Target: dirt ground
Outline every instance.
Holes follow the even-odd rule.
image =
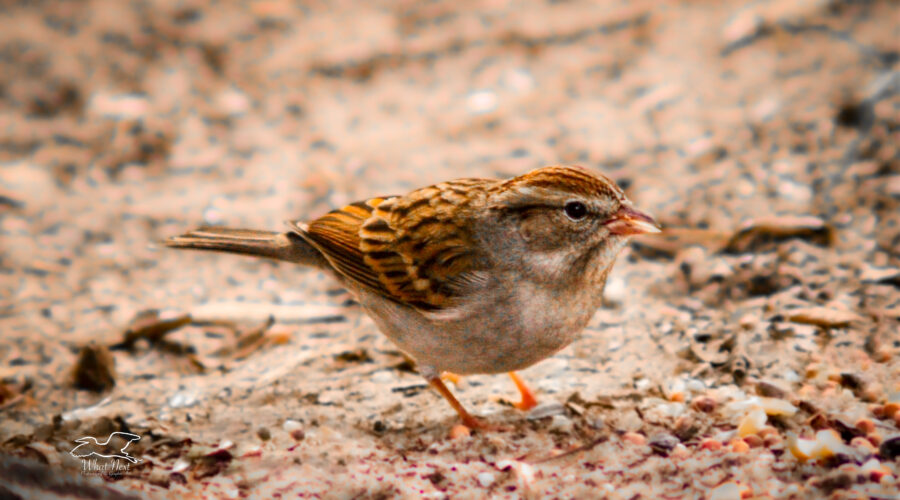
[[[329,498],[897,498],[900,470],[900,5],[890,1],[622,1],[244,2],[96,0],[0,3],[0,498],[237,498],[306,497]],[[357,199],[400,192],[454,177],[507,177],[557,162],[579,164],[608,174],[666,227],[663,235],[638,238],[620,255],[600,309],[581,338],[561,353],[522,372],[543,404],[526,414],[511,407],[515,386],[504,376],[468,376],[451,388],[471,411],[506,429],[464,435],[451,408],[431,390],[339,285],[323,273],[254,259],[162,249],[158,241],[204,223],[278,230],[286,219],[307,219]],[[72,451],[86,435],[102,441],[115,432],[106,450],[126,448],[134,458],[79,458]]]

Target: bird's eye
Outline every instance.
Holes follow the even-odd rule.
[[[570,201],[565,205],[564,209],[565,213],[570,219],[575,220],[579,220],[584,218],[587,214],[587,208],[583,202],[577,201]]]

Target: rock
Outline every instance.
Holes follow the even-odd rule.
[[[879,454],[883,460],[896,460],[900,455],[900,435],[896,435],[883,440],[879,447]]]

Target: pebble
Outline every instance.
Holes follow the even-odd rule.
[[[740,421],[737,431],[738,435],[743,438],[748,436],[755,435],[765,427],[767,422],[767,416],[765,412],[762,408],[755,408]]]
[[[651,437],[648,442],[649,446],[658,453],[666,455],[676,447],[680,443],[679,439],[672,435],[667,433],[659,433]]]
[[[772,434],[774,435],[769,435],[764,437],[763,443],[766,448],[771,449],[782,449],[783,440],[781,436],[777,434]]]
[[[711,492],[710,490],[709,500],[741,500],[742,488],[737,482],[727,482],[715,487]]]
[[[850,446],[854,448],[859,448],[864,450],[869,453],[873,453],[877,452],[877,448],[867,439],[862,437],[853,437],[850,442]]]
[[[747,443],[750,448],[758,448],[763,446],[764,442],[763,438],[762,438],[757,435],[748,435],[743,438],[744,442]]]
[[[742,440],[738,440],[736,439],[730,443],[733,452],[742,453],[747,452],[750,448],[749,444]]]
[[[460,424],[455,424],[451,429],[449,435],[451,439],[457,439],[470,436],[471,430],[467,426]]]
[[[553,416],[558,416],[565,413],[565,407],[563,404],[556,401],[540,404],[528,412],[526,418],[530,420],[537,420]]]
[[[858,430],[865,434],[869,434],[875,430],[875,425],[873,421],[869,419],[865,418],[861,418],[855,422],[854,427]]]
[[[900,457],[900,435],[895,435],[884,440],[879,446],[879,454],[882,459],[892,461],[899,457]]]
[[[298,421],[290,419],[286,419],[282,426],[283,430],[289,434],[295,441],[302,441],[305,437],[305,432],[301,423]]]
[[[695,410],[705,413],[710,413],[716,409],[717,404],[716,400],[710,397],[706,396],[700,396],[691,401],[691,407]]]
[[[496,93],[489,90],[478,90],[470,93],[466,100],[467,107],[470,113],[478,115],[488,113],[496,109],[498,101]]]
[[[559,432],[565,433],[569,433],[573,431],[574,427],[573,421],[564,415],[553,415],[549,428],[549,430]]]
[[[807,439],[799,438],[793,433],[788,433],[788,448],[795,457],[802,462],[812,459],[817,460],[831,457],[839,453],[850,455],[852,451],[848,446],[844,444],[840,436],[836,431],[829,429],[817,431],[814,439]]]
[[[177,392],[170,397],[168,401],[169,406],[173,408],[183,408],[195,406],[199,401],[195,393],[189,390],[184,390]]]
[[[623,440],[632,444],[639,445],[644,445],[647,441],[645,436],[641,434],[634,432],[627,432],[622,435]]]
[[[685,445],[681,443],[678,443],[671,452],[669,456],[675,458],[684,459],[689,457],[691,453]]]
[[[286,419],[283,424],[282,427],[284,431],[289,433],[295,431],[293,430],[302,429],[302,425],[299,421],[291,419]]]
[[[879,446],[883,443],[883,438],[878,431],[874,431],[866,436],[866,439],[870,441],[874,446]]]
[[[757,383],[756,388],[757,393],[761,396],[767,397],[784,399],[787,397],[788,391],[775,383],[770,381],[761,380]]]
[[[718,440],[710,438],[705,438],[707,439],[702,440],[699,446],[700,449],[704,450],[708,450],[715,451],[720,450],[723,446],[722,442]]]
[[[477,480],[480,485],[485,488],[490,487],[494,483],[495,479],[495,474],[488,472],[484,472],[477,475]]]

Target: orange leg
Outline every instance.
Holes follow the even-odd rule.
[[[515,384],[521,395],[521,401],[513,404],[518,409],[525,411],[529,410],[535,407],[538,403],[532,391],[531,390],[516,372],[508,372],[509,375]]]
[[[437,390],[450,404],[459,415],[464,425],[472,429],[480,429],[485,430],[490,428],[468,413],[458,400],[457,400],[443,382],[440,377],[434,377],[428,379],[429,384]]]
[[[444,381],[448,381],[455,385],[453,386],[458,386],[462,376],[451,372],[445,371],[442,372],[440,378]]]

